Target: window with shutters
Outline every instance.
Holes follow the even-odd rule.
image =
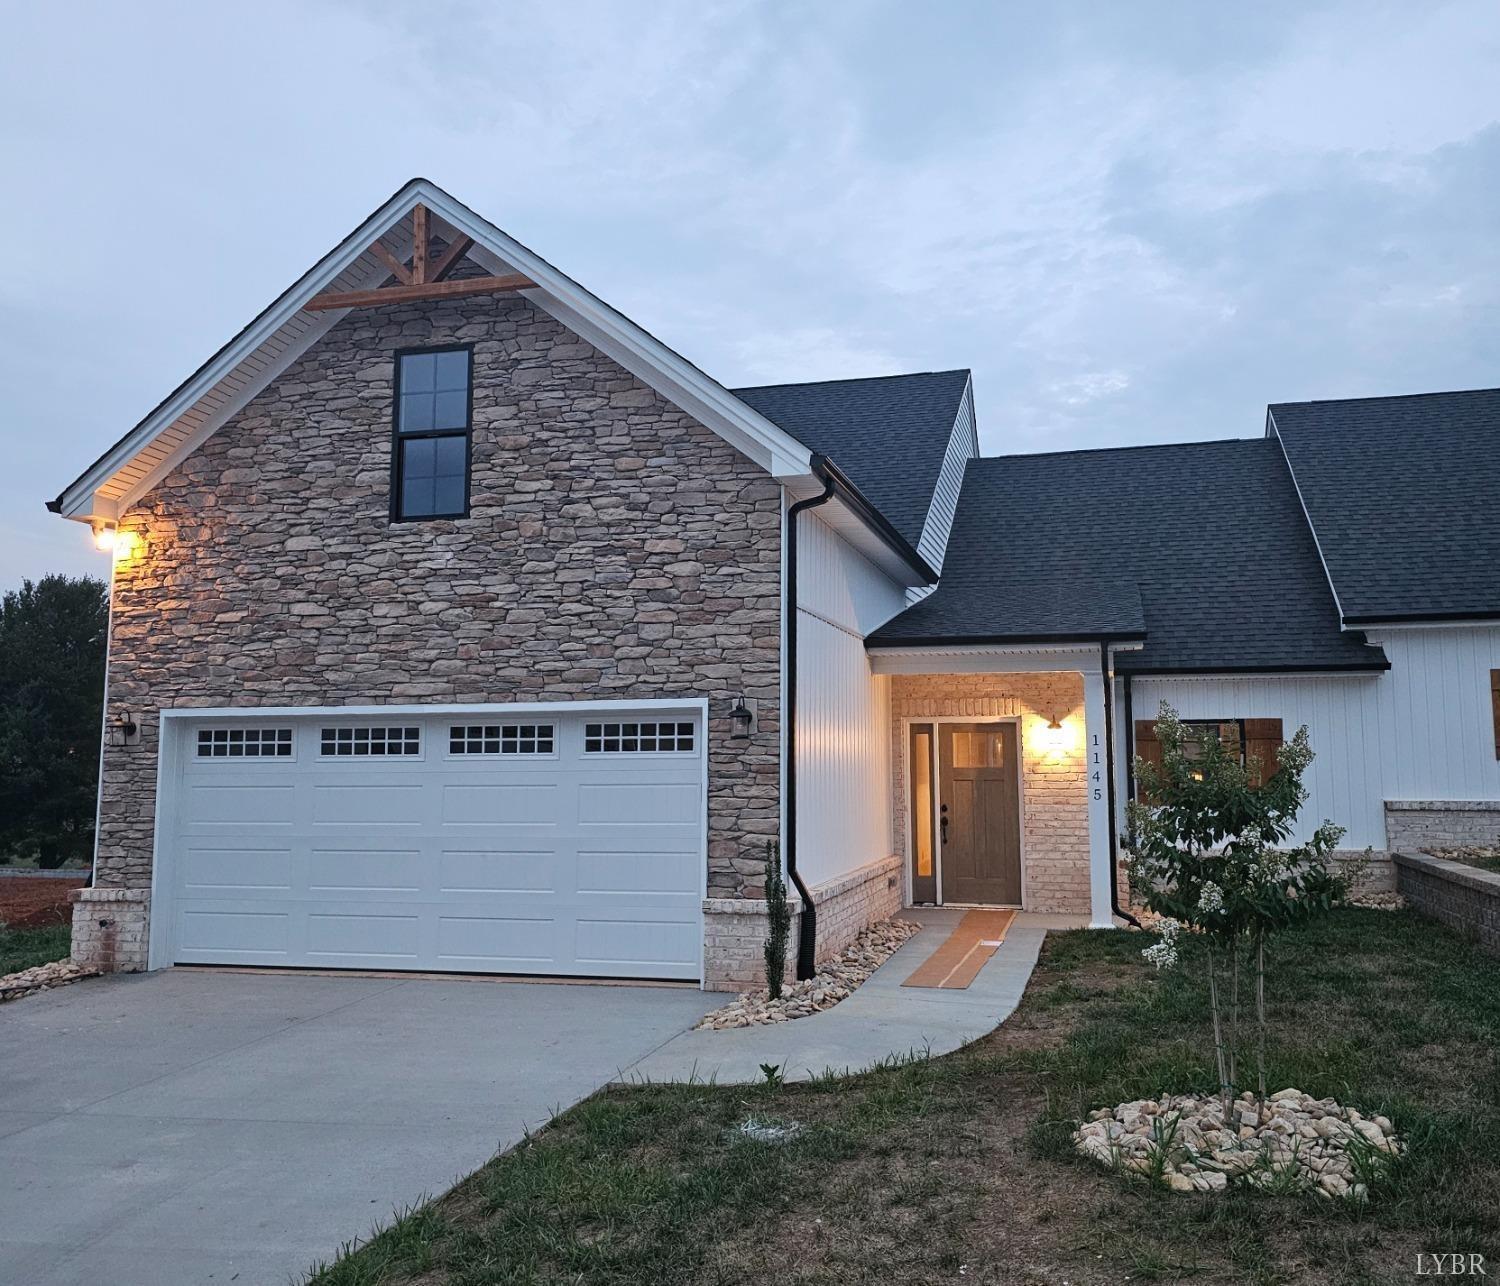
[[[1493,727],[1496,759],[1500,759],[1500,669],[1490,670],[1490,681],[1492,708],[1492,723]]]
[[[1283,742],[1282,719],[1232,718],[1207,720],[1181,720],[1187,734],[1184,749],[1189,759],[1201,757],[1204,743],[1208,737],[1216,737],[1239,762],[1251,766],[1251,783],[1259,786],[1277,770],[1276,752]],[[1157,738],[1154,721],[1138,719],[1134,726],[1134,754],[1150,763],[1158,765],[1162,764],[1162,748]],[[1136,795],[1140,798],[1140,788],[1137,782]]]

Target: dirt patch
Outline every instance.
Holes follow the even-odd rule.
[[[67,924],[71,921],[70,892],[87,884],[88,876],[81,874],[75,877],[21,876],[0,875],[0,923],[12,928],[29,928]]]

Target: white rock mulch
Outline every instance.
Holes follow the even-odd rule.
[[[28,994],[57,987],[98,975],[100,970],[75,964],[70,960],[61,960],[38,966],[0,977],[0,1002],[15,999]]]
[[[784,984],[782,998],[772,1002],[766,989],[741,994],[735,1000],[703,1017],[695,1029],[730,1029],[775,1023],[807,1016],[833,1007],[851,994],[908,939],[920,930],[920,925],[908,921],[888,920],[866,927],[850,945],[820,967],[812,979]]]
[[[1320,1196],[1362,1199],[1368,1195],[1365,1179],[1404,1150],[1404,1145],[1385,1116],[1366,1116],[1329,1098],[1315,1099],[1293,1087],[1269,1096],[1263,1118],[1258,1104],[1248,1091],[1233,1101],[1227,1122],[1218,1096],[1182,1095],[1135,1101],[1096,1111],[1072,1136],[1077,1151],[1111,1169],[1150,1176],[1160,1163],[1160,1177],[1174,1192],[1220,1191],[1237,1181],[1268,1190],[1317,1192]]]
[[[1353,893],[1348,900],[1351,905],[1368,909],[1387,910],[1401,910],[1407,906],[1407,900],[1398,892],[1393,891],[1375,892]]]

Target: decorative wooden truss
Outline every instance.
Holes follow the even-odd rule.
[[[369,248],[388,268],[399,284],[368,290],[317,295],[303,306],[306,310],[317,311],[377,306],[419,300],[459,297],[487,293],[512,292],[536,287],[537,283],[522,275],[486,276],[447,281],[446,277],[473,245],[472,237],[458,233],[436,259],[429,259],[429,211],[419,202],[412,209],[413,251],[410,265],[399,260],[378,240]]]

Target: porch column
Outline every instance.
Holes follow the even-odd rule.
[[[1110,864],[1114,857],[1110,850],[1110,831],[1107,742],[1105,712],[1106,689],[1101,675],[1097,669],[1083,671],[1085,733],[1084,738],[1084,762],[1087,797],[1090,865],[1091,927],[1113,927],[1110,887]]]

